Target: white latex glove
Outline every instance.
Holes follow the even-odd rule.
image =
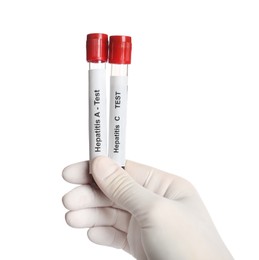
[[[66,221],[71,227],[89,228],[88,237],[94,243],[123,249],[139,260],[228,260],[233,259],[220,237],[214,226],[210,217],[197,192],[189,182],[177,176],[163,172],[159,170],[127,160],[125,170],[121,169],[115,162],[106,157],[98,157],[92,163],[92,177],[89,173],[88,162],[82,162],[66,167],[63,172],[64,179],[69,182],[82,185],[72,190],[63,197],[64,206],[70,211],[66,214]]]

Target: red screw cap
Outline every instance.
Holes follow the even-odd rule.
[[[118,64],[130,64],[131,62],[131,52],[132,48],[131,37],[129,36],[110,36],[109,55],[109,63]]]
[[[97,33],[91,33],[93,34],[88,34],[87,37],[86,47],[87,57],[86,57],[88,62],[94,62],[92,63],[102,62],[106,62],[108,58],[108,36],[107,34]]]

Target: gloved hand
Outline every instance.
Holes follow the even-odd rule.
[[[92,161],[92,175],[88,174],[89,169],[88,162],[82,162],[66,167],[63,172],[64,179],[69,182],[82,185],[74,189],[63,197],[64,206],[70,211],[66,214],[66,221],[71,227],[89,228],[88,237],[94,243],[123,249],[139,260],[228,260],[233,259],[220,237],[207,211],[194,187],[187,181],[177,176],[140,164],[128,160],[124,171],[113,161],[106,157],[99,157]]]

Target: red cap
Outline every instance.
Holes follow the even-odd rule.
[[[129,36],[110,36],[109,55],[109,63],[118,64],[130,64],[131,62],[131,49],[132,51],[131,37]]]
[[[96,63],[99,62],[106,62],[108,57],[108,35],[100,33],[93,33],[87,35],[87,41],[86,45],[87,55],[87,61],[90,62]]]

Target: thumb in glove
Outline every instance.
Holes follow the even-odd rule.
[[[128,173],[112,160],[107,157],[101,157],[97,157],[92,163],[92,174],[98,186],[107,197],[117,205],[122,208],[131,213],[136,219],[141,220],[142,213],[146,211],[151,205],[154,205],[154,202],[160,198],[150,190],[146,189],[134,180]]]

